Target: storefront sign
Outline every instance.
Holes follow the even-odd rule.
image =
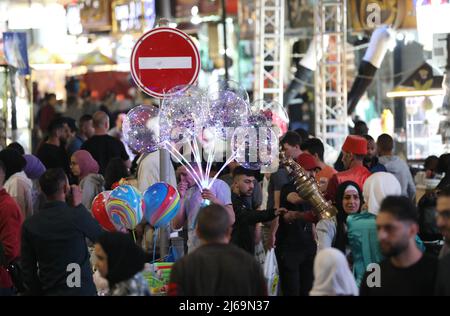
[[[81,23],[83,27],[83,31],[87,33],[92,32],[111,31],[111,0],[86,0],[80,3],[80,15]]]
[[[154,25],[156,16],[155,5],[155,0],[147,0],[143,1],[139,0],[135,0],[127,1],[119,0],[113,2],[112,6],[113,22],[113,32],[125,33],[131,31],[135,31],[140,32],[151,29]]]
[[[3,42],[5,57],[8,64],[18,69],[20,75],[25,75],[30,74],[30,70],[28,61],[27,44],[26,33],[22,32],[3,32]]]

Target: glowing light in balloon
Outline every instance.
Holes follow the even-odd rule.
[[[124,140],[130,148],[140,153],[148,153],[157,150],[161,145],[161,140],[159,130],[159,109],[150,105],[139,105],[129,111],[123,123],[123,132]]]
[[[163,100],[160,116],[161,134],[164,139],[169,140],[175,143],[181,143],[192,140],[193,136],[197,134],[199,129],[205,124],[208,110],[206,94],[199,88],[192,86],[188,88],[184,86],[177,86],[170,91],[172,96]]]
[[[246,102],[233,92],[229,91],[223,91],[214,99],[210,99],[210,103],[209,116],[208,126],[213,126],[218,128],[235,127],[241,126],[245,124],[247,120],[249,113],[249,106],[247,102]]]

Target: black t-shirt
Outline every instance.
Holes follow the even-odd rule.
[[[169,288],[169,295],[184,296],[263,296],[267,295],[266,285],[263,273],[261,268],[252,255],[237,247],[231,244],[210,244],[201,246],[190,254],[182,258],[174,264],[171,274]]]
[[[305,251],[316,251],[316,244],[313,237],[312,224],[301,220],[297,220],[292,223],[286,223],[280,215],[279,224],[276,235],[276,247],[279,249],[300,250]],[[280,195],[280,206],[289,210],[290,211],[304,212],[308,210],[308,206],[306,203],[298,205],[291,204],[287,201],[287,197],[290,193],[297,192],[295,186],[291,182],[282,187]]]
[[[54,168],[62,168],[68,176],[70,173],[70,164],[68,155],[66,151],[63,146],[58,146],[51,144],[47,143],[43,143],[40,147],[36,155],[41,161],[47,169]]]
[[[96,135],[84,142],[81,148],[90,152],[94,159],[98,162],[100,169],[99,173],[104,174],[107,165],[112,158],[120,157],[123,161],[127,161],[129,157],[122,142],[119,140],[109,135]]]
[[[428,296],[434,294],[435,284],[437,272],[438,262],[437,258],[424,254],[418,262],[407,268],[399,268],[392,265],[390,259],[383,260],[380,264],[379,283],[380,287],[369,287],[367,282],[368,276],[370,282],[376,284],[376,269],[370,272],[366,272],[361,283],[360,292],[360,296]]]
[[[435,294],[439,296],[450,296],[450,254],[449,254],[440,259],[436,283],[436,290]]]

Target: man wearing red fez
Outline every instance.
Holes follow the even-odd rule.
[[[371,174],[366,167],[363,166],[363,161],[364,157],[367,153],[367,140],[362,137],[354,135],[348,135],[343,145],[342,150],[343,153],[342,160],[345,170],[332,176],[328,185],[327,190],[326,197],[334,202],[336,194],[337,188],[340,184],[346,181],[352,181],[358,184],[361,190],[365,181]]]

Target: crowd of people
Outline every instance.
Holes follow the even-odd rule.
[[[407,163],[394,154],[394,140],[390,135],[382,134],[376,140],[372,138],[363,122],[357,122],[353,134],[346,138],[335,166],[326,165],[324,158],[324,143],[303,131],[289,131],[280,138],[280,145],[286,156],[295,160],[316,181],[321,192],[338,210],[335,218],[319,218],[308,202],[298,193],[295,183],[282,165],[272,174],[246,169],[234,161],[209,189],[200,190],[184,165],[170,165],[168,183],[177,188],[180,198],[180,209],[168,228],[170,232],[182,231],[187,254],[175,261],[168,286],[168,295],[239,295],[268,295],[267,281],[259,252],[274,248],[280,281],[278,295],[290,296],[375,295],[450,295],[450,154],[426,159],[423,172],[425,178],[441,177],[438,185],[418,199],[413,175]],[[159,151],[141,154],[131,151],[123,141],[122,132],[123,115],[119,114],[112,129],[110,115],[90,103],[75,112],[76,99],[67,100],[67,113],[55,114],[56,97],[50,93],[38,114],[41,138],[33,154],[26,154],[21,144],[12,143],[0,152],[0,295],[97,295],[100,291],[106,295],[149,295],[149,286],[141,272],[152,256],[162,256],[162,249],[153,250],[148,240],[154,230],[144,219],[135,230],[136,239],[124,232],[105,232],[91,214],[91,207],[94,197],[101,192],[113,189],[121,183],[131,184],[143,192],[151,185],[160,181]],[[80,279],[71,281],[71,273],[76,270],[71,264],[79,267]],[[197,173],[206,167],[202,164],[192,164]]]

